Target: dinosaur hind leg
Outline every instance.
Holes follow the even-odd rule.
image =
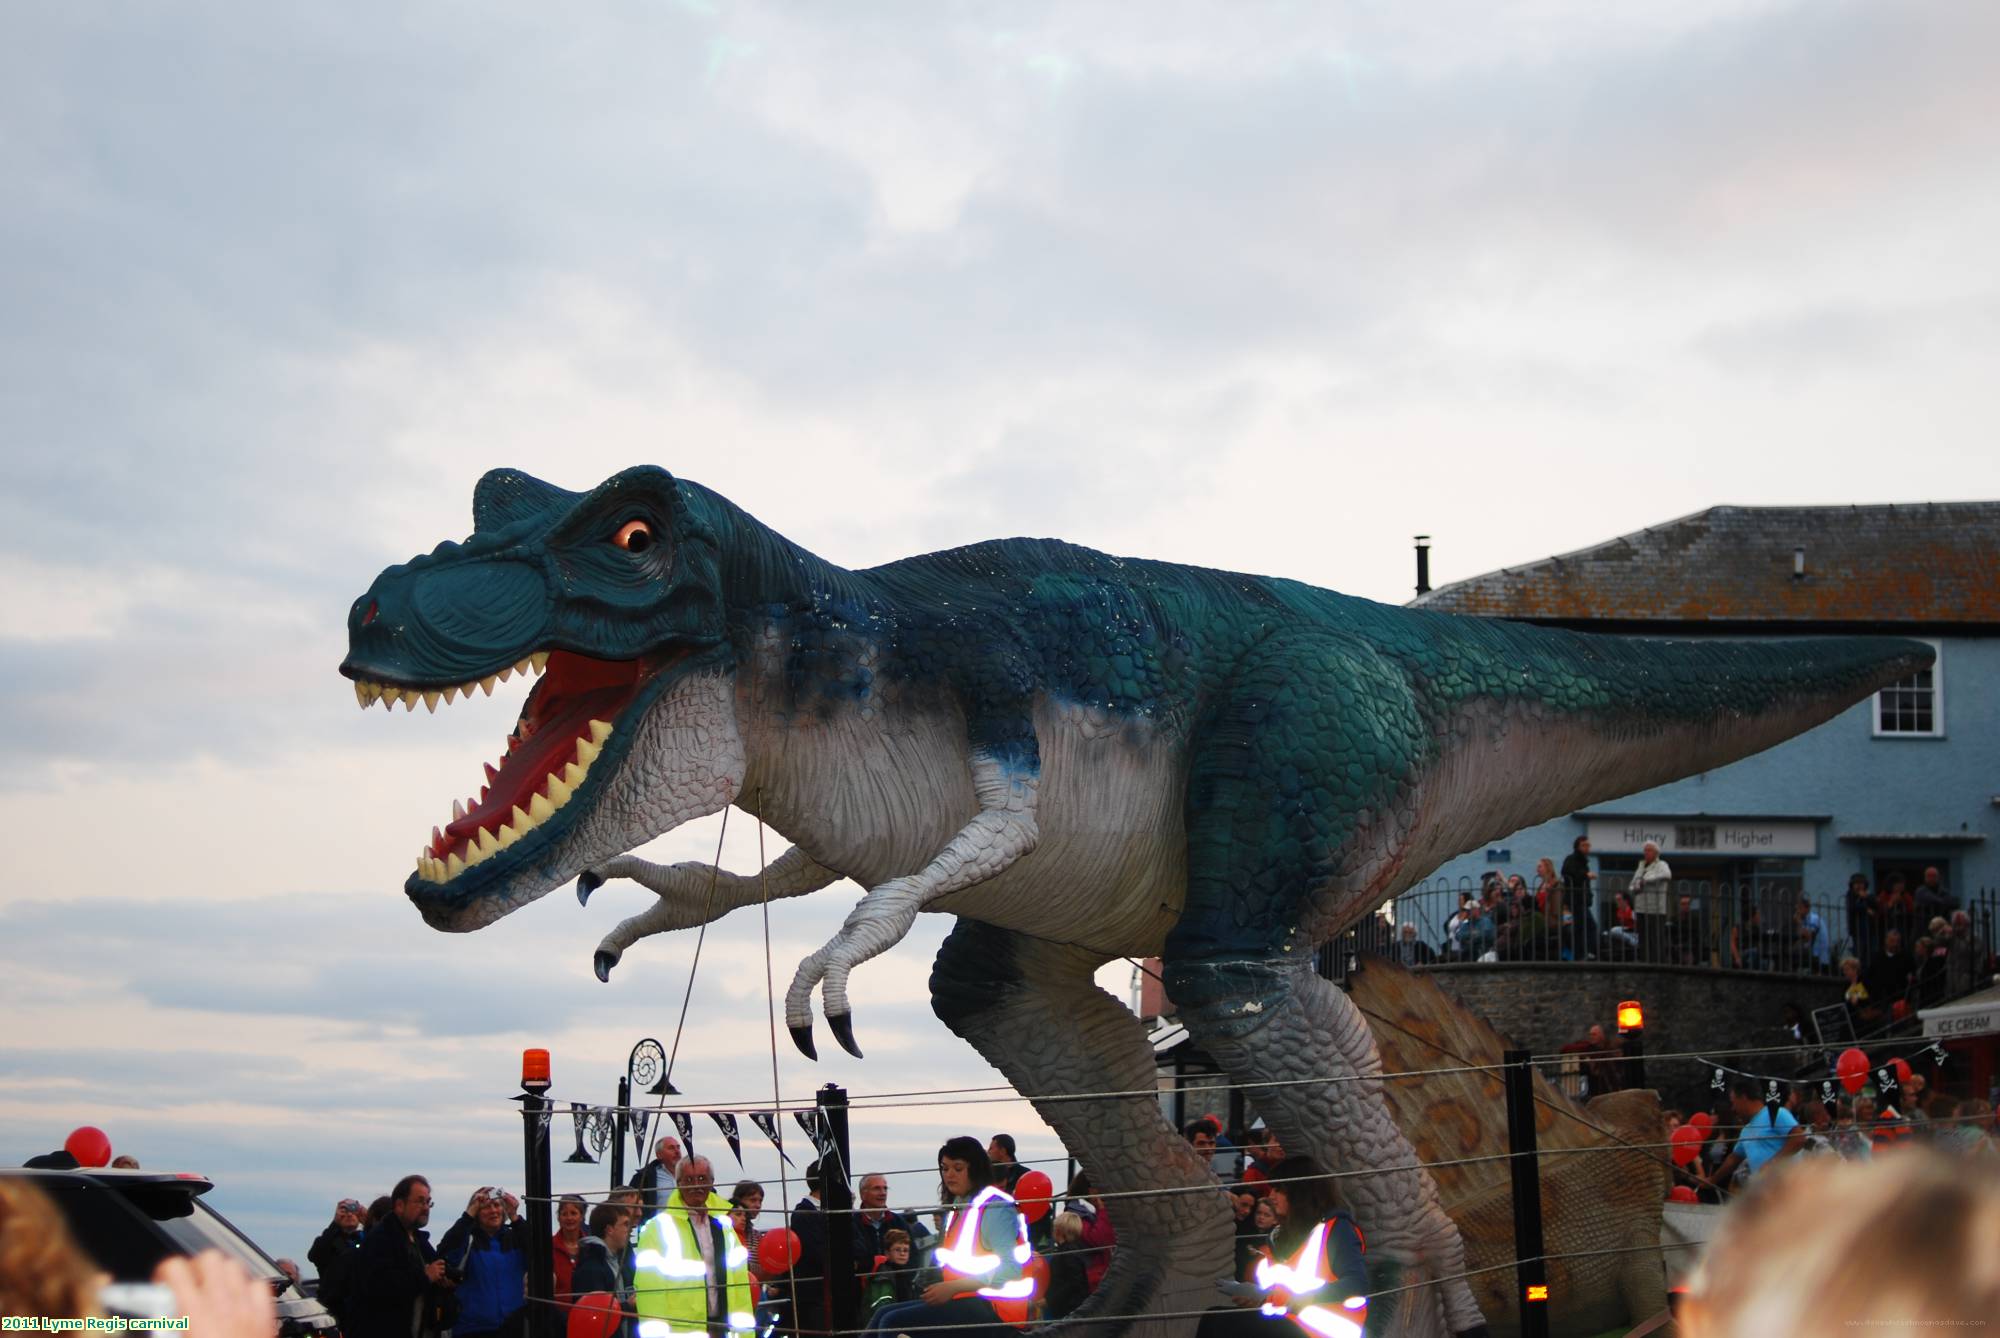
[[[1207,1168],[1163,1118],[1156,1095],[1154,1056],[1132,1012],[1095,985],[1092,973],[1108,958],[961,918],[941,949],[930,982],[934,1011],[954,1032],[969,1042],[1023,1094],[1090,1174],[1095,1190],[1104,1195],[1118,1240],[1103,1282],[1068,1323],[1102,1319],[1094,1327],[1106,1335],[1124,1332],[1131,1317],[1201,1309],[1217,1303],[1214,1282],[1230,1272],[1233,1244],[1232,1216],[1220,1192],[1199,1192],[1216,1184]],[[1142,1324],[1143,1331],[1192,1332],[1192,1320]],[[1063,1094],[1129,1091],[1143,1095],[1065,1101]]]
[[[1170,963],[1170,989],[1196,1043],[1239,1082],[1274,1084],[1251,1088],[1249,1096],[1288,1152],[1307,1154],[1327,1170],[1368,1172],[1339,1178],[1336,1191],[1365,1234],[1369,1259],[1424,1265],[1430,1276],[1445,1279],[1434,1288],[1398,1296],[1381,1310],[1405,1312],[1410,1332],[1439,1332],[1439,1305],[1444,1332],[1476,1331],[1484,1320],[1465,1280],[1463,1243],[1458,1228],[1441,1206],[1435,1183],[1390,1115],[1381,1091],[1379,1054],[1363,1017],[1343,992],[1302,964],[1235,961]]]

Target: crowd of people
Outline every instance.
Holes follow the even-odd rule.
[[[1532,878],[1495,869],[1485,875],[1478,890],[1460,890],[1434,939],[1415,919],[1395,924],[1385,914],[1371,917],[1351,932],[1347,950],[1388,957],[1410,966],[1483,961],[1622,961],[1820,974],[1846,973],[1858,1020],[1874,1024],[1964,993],[1995,970],[1996,960],[1972,914],[1944,887],[1938,868],[1927,868],[1913,890],[1902,875],[1890,875],[1878,893],[1864,873],[1850,878],[1842,930],[1832,924],[1834,905],[1817,905],[1808,897],[1746,886],[1737,890],[1675,880],[1671,866],[1650,841],[1624,885],[1600,896],[1588,838],[1579,836],[1559,868],[1549,857],[1538,861]]]
[[[708,1158],[684,1155],[679,1138],[664,1136],[628,1185],[593,1204],[573,1193],[557,1200],[553,1244],[555,1300],[571,1306],[596,1292],[610,1295],[633,1338],[705,1327],[719,1335],[744,1326],[730,1321],[752,1315],[758,1331],[805,1334],[857,1329],[885,1332],[1010,1322],[1003,1303],[986,1294],[997,1275],[980,1274],[975,1288],[949,1266],[968,1248],[958,1237],[990,1238],[992,1255],[1013,1259],[1016,1230],[1037,1280],[1018,1317],[1057,1321],[1073,1313],[1102,1282],[1118,1242],[1112,1208],[1080,1172],[1048,1211],[1022,1212],[1012,1195],[1030,1169],[1017,1160],[1015,1139],[1002,1132],[986,1141],[955,1137],[939,1150],[939,1199],[919,1211],[891,1208],[885,1175],[860,1176],[846,1225],[826,1209],[820,1162],[806,1167],[803,1196],[785,1213],[766,1212],[764,1185],[746,1178],[720,1197]],[[435,1196],[426,1177],[410,1174],[370,1204],[343,1198],[307,1254],[318,1273],[318,1295],[350,1338],[510,1335],[522,1331],[529,1255],[526,1221],[518,1197],[497,1186],[481,1187],[434,1244],[430,1228]],[[1187,1144],[1224,1179],[1236,1224],[1232,1281],[1255,1293],[1259,1268],[1303,1243],[1284,1231],[1299,1180],[1314,1180],[1309,1162],[1286,1156],[1276,1137],[1256,1126],[1239,1147],[1225,1136],[1219,1120],[1204,1116],[1183,1130]],[[860,1299],[854,1313],[834,1314],[827,1278],[837,1247],[850,1255]],[[1340,1274],[1365,1287],[1358,1235],[1335,1232]],[[678,1269],[704,1277],[708,1291],[692,1304],[662,1283]],[[1308,1212],[1328,1216],[1331,1194],[1309,1189],[1302,1196]],[[782,1230],[792,1233],[775,1269],[764,1238]]]
[[[709,1326],[719,1333],[748,1326],[731,1321],[753,1316],[759,1332],[811,1333],[863,1327],[895,1306],[945,1305],[935,1290],[948,1281],[936,1258],[957,1211],[989,1184],[1010,1191],[1025,1173],[1010,1135],[997,1134],[986,1144],[955,1138],[940,1155],[940,1198],[928,1213],[891,1209],[886,1175],[862,1175],[845,1228],[825,1209],[820,1162],[805,1168],[803,1197],[787,1212],[766,1214],[764,1185],[744,1178],[720,1196],[708,1158],[684,1155],[679,1138],[664,1136],[630,1183],[594,1204],[572,1193],[557,1200],[552,1245],[556,1301],[569,1306],[594,1293],[608,1294],[625,1316],[625,1331],[646,1338],[652,1318],[666,1321],[675,1333]],[[530,1252],[520,1200],[499,1187],[482,1187],[434,1245],[429,1228],[434,1194],[426,1177],[411,1175],[369,1206],[343,1198],[307,1255],[318,1271],[318,1297],[336,1317],[346,1338],[506,1335],[521,1332]],[[1048,1282],[1035,1298],[1037,1315],[1058,1319],[1080,1304],[1102,1278],[1115,1237],[1108,1209],[1081,1175],[1071,1183],[1063,1211],[1044,1214],[1026,1231],[1032,1249],[1046,1261]],[[827,1280],[837,1241],[849,1252],[861,1303],[853,1314],[834,1315]],[[692,1302],[669,1282],[680,1270],[705,1273],[709,1293]],[[795,1245],[773,1269],[763,1240],[772,1231],[789,1231]]]

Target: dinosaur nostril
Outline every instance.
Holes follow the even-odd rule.
[[[370,625],[376,618],[378,614],[378,603],[372,599],[368,604],[361,618],[360,625],[364,627]]]

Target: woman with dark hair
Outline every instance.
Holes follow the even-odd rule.
[[[1228,1288],[1238,1295],[1237,1307],[1212,1310],[1202,1319],[1196,1338],[1247,1338],[1275,1333],[1270,1324],[1291,1323],[1319,1338],[1361,1338],[1366,1323],[1368,1280],[1361,1232],[1337,1202],[1332,1182],[1309,1157],[1287,1157],[1273,1168],[1267,1197],[1279,1220],[1268,1251],[1255,1263],[1250,1285]]]
[[[1032,1257],[1026,1225],[1011,1196],[997,1185],[987,1149],[971,1136],[951,1138],[937,1152],[941,1187],[952,1211],[934,1255],[942,1279],[925,1289],[920,1300],[880,1307],[870,1319],[867,1332],[895,1334],[945,1327],[960,1333],[999,1332],[1006,1326],[1024,1327],[1036,1286],[1026,1267]]]

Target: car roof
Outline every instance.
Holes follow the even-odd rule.
[[[0,1167],[0,1175],[52,1179],[75,1178],[117,1184],[142,1184],[181,1188],[194,1195],[204,1194],[214,1187],[212,1180],[198,1173],[153,1171],[141,1169]]]

